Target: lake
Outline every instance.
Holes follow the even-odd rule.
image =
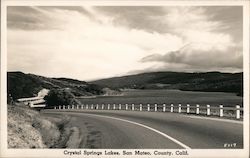
[[[126,90],[124,91],[123,92],[123,96],[97,96],[96,98],[92,98],[78,99],[84,104],[137,104],[144,104],[142,105],[151,104],[163,104],[170,105],[172,102],[175,106],[176,105],[180,103],[183,105],[189,104],[192,106],[198,104],[201,106],[206,106],[207,104],[218,107],[221,103],[222,104],[226,107],[234,107],[237,105],[243,106],[243,97],[237,96],[236,95],[232,93],[212,92],[197,92],[191,91],[169,90]]]

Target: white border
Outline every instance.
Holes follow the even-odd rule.
[[[113,1],[96,1],[84,0],[80,1],[72,0],[73,1],[65,0],[57,0],[59,1],[51,0],[2,0],[1,7],[1,87],[1,97],[0,95],[1,103],[0,112],[1,116],[0,137],[0,157],[70,157],[63,154],[64,149],[7,149],[7,97],[7,83],[6,79],[7,65],[7,42],[6,14],[6,10],[7,6],[73,6],[82,5],[117,6],[179,6],[183,5],[188,6],[243,6],[243,48],[243,52],[244,84],[244,142],[244,149],[192,149],[188,150],[189,156],[184,157],[223,157],[228,158],[249,157],[249,65],[250,67],[249,60],[249,10],[250,2],[246,0],[244,1],[185,1],[152,1],[145,1],[141,0],[135,1],[126,0],[122,1],[121,0]],[[163,151],[170,151],[175,152],[176,150],[167,149]],[[90,156],[75,156],[75,155],[71,157],[92,157]],[[101,157],[118,157],[116,156],[98,156]],[[103,151],[105,150],[98,149],[94,151]],[[125,151],[134,151],[132,148]],[[155,151],[150,149],[149,149],[143,151]],[[112,150],[121,152],[124,150]],[[132,157],[138,157],[137,155]],[[121,157],[126,157],[124,156],[118,156]]]

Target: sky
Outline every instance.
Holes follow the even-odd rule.
[[[243,18],[242,7],[238,6],[9,6],[7,9],[7,67],[8,71],[18,71],[51,77],[65,77],[88,81],[104,78],[148,72],[163,71],[188,72],[206,72],[210,71],[231,72],[243,72],[243,47],[242,43]]]

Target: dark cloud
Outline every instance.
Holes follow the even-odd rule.
[[[167,6],[163,7],[159,6],[117,6],[103,6],[101,7],[95,7],[95,9],[104,14],[113,17],[114,19],[113,21],[115,25],[124,26],[133,29],[140,29],[145,30],[149,32],[154,32],[163,33],[176,32],[175,28],[172,27],[166,19],[166,17],[171,15],[171,9],[176,8],[180,10],[184,10],[188,7],[184,7],[178,6],[180,7]],[[213,28],[212,27],[213,31],[229,33],[236,37],[236,41],[242,40],[243,11],[241,6],[199,6],[195,7],[189,7],[189,11],[194,11],[194,14],[196,14],[195,11],[200,9],[205,12],[197,12],[197,14],[202,14],[207,15],[209,21],[220,22],[219,24]],[[184,11],[182,12],[180,11],[182,17],[186,17],[186,12]],[[178,21],[178,19],[175,20]]]
[[[22,29],[32,29],[36,28],[36,25],[41,22],[36,17],[35,15],[39,13],[31,7],[8,6],[10,7],[7,7],[7,27],[13,29],[17,28]],[[27,14],[30,17],[28,18],[27,19]]]
[[[57,10],[55,9],[70,11],[75,11],[91,18],[94,18],[92,14],[85,9],[83,8],[85,7],[77,6],[40,6],[42,7],[38,7],[45,10],[51,10],[49,11],[53,10]]]
[[[166,32],[166,23],[164,23],[164,20],[160,21],[159,18],[160,18],[165,15],[166,15],[166,9],[165,7],[155,6],[107,6],[103,7],[95,7],[96,10],[108,16],[114,17],[113,21],[114,25],[122,26],[126,26],[130,28],[136,29],[140,29],[145,30],[149,32]]]
[[[230,46],[225,50],[221,50],[221,48],[213,46],[207,46],[209,47],[205,49],[199,48],[201,47],[194,43],[192,44],[187,45],[179,50],[175,51],[171,51],[164,54],[153,54],[145,57],[141,59],[141,62],[159,62],[163,63],[163,67],[158,67],[159,70],[164,69],[164,67],[168,67],[168,68],[172,67],[174,69],[179,66],[182,65],[186,65],[181,69],[184,70],[186,69],[191,70],[205,70],[214,69],[219,71],[225,69],[225,70],[232,69],[242,69],[243,65],[242,46]]]
[[[211,7],[208,7],[206,10],[206,14],[208,15],[212,15],[211,18],[211,20],[215,20],[220,21],[224,24],[224,28],[223,25],[221,28],[217,28],[217,31],[223,31],[229,34],[232,34],[236,41],[242,41],[243,31],[243,7],[241,6],[215,6]]]
[[[38,10],[33,7],[25,6],[9,6],[7,9],[7,27],[10,29],[34,30],[42,30],[55,29],[59,29],[59,28],[55,22],[56,18],[57,17],[51,17]],[[82,7],[78,6],[39,6],[38,9],[41,9],[45,11],[49,11],[53,13],[53,11],[58,10],[76,11],[77,12],[89,17],[90,18],[95,18],[89,12]]]
[[[97,6],[93,8],[97,9],[97,10],[102,12],[105,14],[113,16],[124,17],[130,18],[136,15],[145,15],[146,17],[151,16],[160,16],[165,14],[165,7],[157,6]]]
[[[51,18],[40,12],[32,7],[20,6],[9,6],[7,9],[7,27],[10,29],[16,29],[29,30],[33,30],[50,29],[55,27],[50,25],[49,26],[48,21],[51,21]]]

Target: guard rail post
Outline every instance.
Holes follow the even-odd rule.
[[[163,112],[167,111],[166,110],[166,106],[167,105],[163,104]]]
[[[223,105],[221,105],[220,104],[219,109],[220,113],[219,111],[220,114],[219,114],[221,118],[222,116],[223,118]]]
[[[178,111],[180,114],[181,112],[181,104],[179,104]]]
[[[236,119],[240,119],[240,106],[238,105],[236,105]]]
[[[197,104],[196,107],[196,114],[199,114],[199,104]]]
[[[170,107],[171,105],[170,112],[174,112],[174,107],[173,106],[175,105],[171,104]]]
[[[187,113],[190,113],[190,106],[191,105],[187,104]]]
[[[147,110],[149,113],[150,109],[150,104],[147,104]]]
[[[209,116],[211,112],[210,107],[210,105],[207,105],[207,115]]]

